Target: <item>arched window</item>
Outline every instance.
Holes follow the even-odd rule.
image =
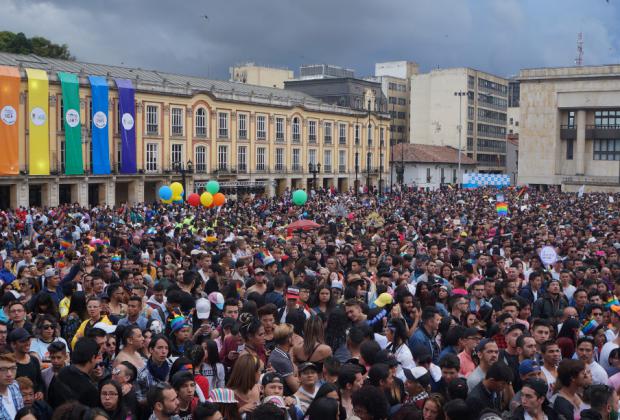
[[[205,108],[197,108],[195,116],[195,131],[196,137],[207,137],[207,112]]]
[[[197,146],[195,150],[195,169],[197,173],[206,173],[207,171],[206,147],[204,146]]]
[[[292,141],[295,142],[300,142],[300,122],[298,117],[294,117],[292,123]]]

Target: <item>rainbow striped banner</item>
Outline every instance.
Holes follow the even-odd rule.
[[[498,215],[501,216],[507,216],[508,212],[508,207],[507,203],[503,202],[498,202],[496,205],[496,210]]]

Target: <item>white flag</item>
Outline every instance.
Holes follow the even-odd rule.
[[[614,203],[614,199],[613,196],[609,195],[611,196],[608,197],[609,203]]]
[[[581,198],[582,198],[585,190],[585,185],[583,185],[579,188],[578,193],[578,197]]]

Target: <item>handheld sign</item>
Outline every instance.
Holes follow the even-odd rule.
[[[553,264],[557,261],[558,257],[558,256],[554,248],[550,246],[546,246],[541,249],[541,250],[539,255],[542,261],[545,265],[549,265]]]

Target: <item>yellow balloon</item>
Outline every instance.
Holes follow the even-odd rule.
[[[213,196],[212,194],[208,192],[204,192],[200,197],[200,201],[203,206],[206,207],[210,206],[213,202]]]
[[[183,192],[183,187],[181,183],[177,182],[173,182],[170,186],[171,189],[173,194],[173,197],[180,197]]]
[[[183,199],[179,194],[179,196],[175,195],[173,195],[173,197],[171,199],[172,202],[177,201],[179,201]]]
[[[172,199],[168,200],[163,200],[162,198],[161,202],[165,204],[170,204],[172,203]]]

